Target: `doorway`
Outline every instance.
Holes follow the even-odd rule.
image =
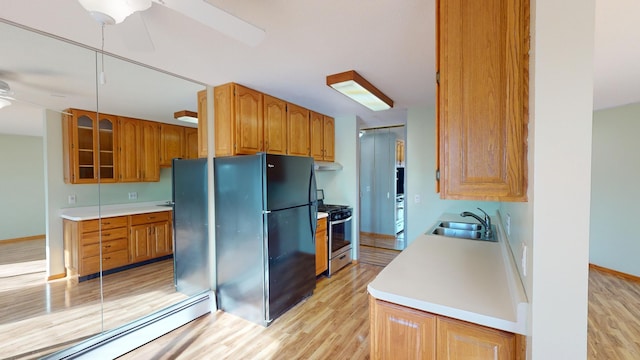
[[[406,186],[406,174],[407,170],[405,164],[406,132],[404,125],[385,127],[361,129],[359,133],[360,149],[360,233],[361,255],[366,263],[367,254],[372,252],[373,262],[377,262],[376,258],[384,263],[388,257],[393,258],[400,251],[406,247],[405,234],[404,190]]]

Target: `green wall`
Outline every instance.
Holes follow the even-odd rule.
[[[638,222],[640,194],[640,162],[638,158],[640,126],[640,103],[628,105],[594,112],[593,121],[591,212],[589,261],[594,264],[640,277],[640,264],[636,255],[640,252],[640,243],[638,235]]]
[[[500,203],[494,202],[452,200],[442,200],[435,191],[435,108],[413,108],[408,110],[407,121],[406,162],[406,173],[407,189],[405,189],[405,209],[407,216],[406,231],[408,243],[411,243],[414,239],[430,229],[442,213],[458,213],[465,211],[480,212],[475,208],[479,207],[494,216]]]
[[[42,137],[0,134],[0,163],[3,171],[0,177],[0,191],[2,202],[0,209],[0,241],[10,239],[45,234],[45,214],[43,142]]]

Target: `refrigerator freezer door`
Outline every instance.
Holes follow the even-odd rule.
[[[267,214],[268,233],[269,277],[269,298],[268,317],[269,321],[274,319],[306,297],[312,294],[315,287],[315,249],[313,227],[307,222],[310,205],[306,205],[285,210],[273,211]]]
[[[190,296],[211,288],[208,257],[209,251],[208,222],[207,159],[181,160],[175,159],[173,163],[172,172],[172,185],[174,206],[173,210],[174,246],[174,268],[176,290]]]
[[[265,326],[268,324],[266,320],[266,250],[263,207],[264,201],[263,171],[264,167],[263,156],[248,155],[239,157],[222,157],[214,159],[215,169],[216,251],[216,276],[218,303],[220,309],[245,319]]]
[[[268,154],[266,157],[266,168],[267,204],[266,208],[273,211],[302,205],[306,205],[316,201],[316,185],[313,167],[313,159],[308,157],[274,155]]]

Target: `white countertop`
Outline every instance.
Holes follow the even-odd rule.
[[[320,219],[328,217],[328,213],[324,212],[317,212],[317,219]]]
[[[519,334],[526,334],[527,300],[509,251],[502,239],[506,238],[497,218],[492,222],[496,225],[499,242],[490,242],[462,239],[433,235],[422,235],[417,238],[386,267],[368,286],[369,293],[375,298],[413,308]],[[440,220],[475,221],[453,214],[444,214]]]
[[[122,216],[153,212],[172,211],[172,206],[158,206],[167,203],[167,201],[158,201],[156,202],[151,202],[124,204],[98,206],[82,207],[60,209],[60,216],[65,219],[76,221],[88,220],[100,218]]]

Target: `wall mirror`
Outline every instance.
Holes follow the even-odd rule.
[[[180,293],[175,290],[171,249],[163,253],[153,247],[154,259],[146,258],[142,249],[150,244],[134,244],[136,231],[140,237],[151,235],[168,239],[164,247],[172,247],[171,215],[153,223],[134,220],[131,215],[121,216],[122,222],[111,231],[104,224],[110,209],[119,207],[150,206],[171,200],[171,168],[157,166],[157,179],[127,182],[110,182],[111,172],[124,163],[113,158],[125,136],[136,146],[142,146],[143,136],[109,121],[92,122],[78,115],[78,122],[83,130],[96,135],[76,135],[84,148],[92,148],[91,141],[101,145],[89,158],[96,162],[96,182],[84,184],[65,183],[62,111],[68,108],[87,110],[89,114],[113,114],[127,119],[146,120],[145,124],[158,127],[164,124],[194,127],[173,119],[174,112],[182,110],[197,111],[197,92],[204,89],[203,85],[114,57],[100,54],[93,50],[20,27],[0,20],[0,36],[3,40],[3,55],[0,59],[0,79],[11,87],[11,105],[0,109],[0,157],[3,167],[0,177],[0,191],[5,204],[0,211],[0,348],[3,357],[24,358],[40,357],[68,347],[87,338],[143,317],[193,295]],[[70,211],[73,215],[95,211],[102,227],[94,232],[95,242],[81,250],[71,247],[61,215]],[[91,276],[78,276],[69,272],[70,259],[76,256],[90,257],[97,250],[96,262],[84,264],[96,267]],[[161,146],[159,136],[156,143],[145,144],[148,152]],[[123,262],[116,263],[117,272],[108,272],[118,255]],[[99,72],[104,72],[105,84],[97,82]],[[137,255],[141,266],[130,266]],[[81,166],[88,167],[92,162],[80,159]]]

